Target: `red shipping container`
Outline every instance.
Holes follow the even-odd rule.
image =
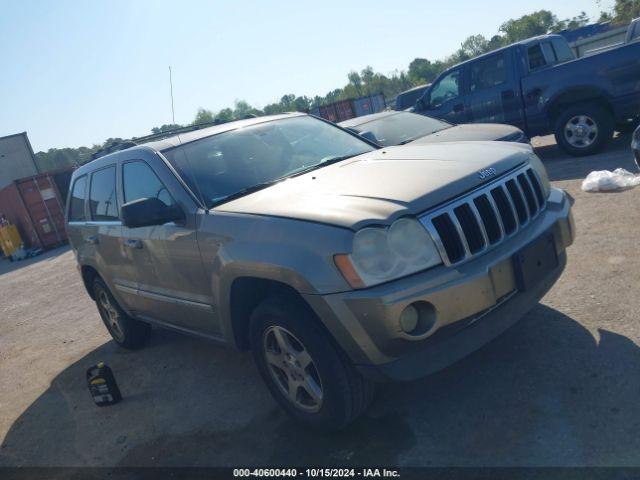
[[[49,249],[67,243],[64,215],[66,192],[68,186],[69,172],[65,170],[57,173],[46,173],[13,181],[0,191],[0,214],[4,214],[9,222],[17,226],[26,248],[36,248]]]

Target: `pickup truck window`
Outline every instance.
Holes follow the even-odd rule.
[[[575,55],[568,45],[565,40],[557,38],[553,38],[551,41],[556,58],[558,63],[563,63],[575,59]]]
[[[528,48],[528,57],[529,69],[532,71],[542,67],[546,66],[547,63],[540,44],[536,44]]]
[[[430,108],[437,108],[449,100],[458,97],[460,94],[460,70],[454,70],[443,77],[434,87],[431,92],[430,101]]]
[[[470,70],[470,89],[472,92],[490,88],[503,83],[507,81],[507,72],[504,52],[478,61],[473,63]]]
[[[543,53],[545,57],[546,62],[551,65],[558,63],[555,52],[550,42],[541,42],[541,45]]]
[[[636,40],[640,38],[640,19],[636,19],[629,25],[625,40],[625,44],[626,43]]]
[[[573,52],[565,41],[559,38],[552,38],[549,40],[543,41],[528,48],[528,53],[529,69],[532,71],[545,66],[559,64],[575,59]]]

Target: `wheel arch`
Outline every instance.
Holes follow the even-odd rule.
[[[262,301],[271,296],[280,295],[289,298],[293,301],[299,302],[315,315],[314,311],[296,288],[282,281],[269,278],[252,276],[239,276],[231,282],[229,290],[229,301],[228,308],[229,322],[232,333],[232,339],[239,350],[246,350],[250,349],[249,331],[251,314]],[[325,328],[320,320],[319,325]]]
[[[102,278],[94,267],[90,265],[82,265],[80,268],[81,278],[82,276],[83,283],[87,292],[92,299],[95,300],[95,296],[93,290],[93,283],[96,278]]]
[[[613,116],[613,109],[609,95],[603,89],[593,86],[579,86],[559,93],[549,101],[547,113],[551,127],[554,128],[556,122],[558,118],[566,109],[577,105],[584,104],[597,105],[607,110]]]

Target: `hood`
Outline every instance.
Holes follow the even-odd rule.
[[[330,224],[353,229],[369,224],[387,224],[404,215],[421,213],[494,179],[527,161],[532,151],[528,145],[496,142],[463,142],[458,143],[427,145],[409,145],[380,149],[286,180],[262,190],[215,207],[215,211],[220,211],[284,217]],[[496,175],[484,180],[480,178],[479,170],[490,168],[496,169]]]
[[[442,142],[465,141],[485,141],[498,140],[510,135],[517,133],[522,133],[521,130],[514,126],[501,124],[460,124],[417,139],[409,144],[416,145]]]

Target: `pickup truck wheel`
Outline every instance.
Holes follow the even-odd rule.
[[[94,297],[101,317],[107,329],[116,343],[122,347],[128,349],[136,349],[141,347],[145,344],[149,337],[151,332],[151,326],[144,322],[132,318],[124,312],[115,299],[102,279],[96,278],[93,284]]]
[[[317,324],[317,319],[309,309],[299,301],[283,296],[274,296],[263,301],[252,313],[250,332],[252,352],[259,371],[274,398],[294,420],[309,427],[326,431],[339,430],[363,413],[373,399],[373,383],[361,376],[346,357],[334,343],[333,339]]]
[[[568,153],[575,156],[581,156],[593,154],[602,147],[613,137],[613,121],[611,115],[604,109],[596,105],[585,105],[572,107],[563,112],[557,119],[555,127],[555,137],[559,146]]]

